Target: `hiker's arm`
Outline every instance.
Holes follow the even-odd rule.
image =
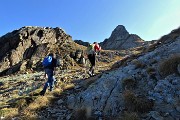
[[[53,75],[56,75],[57,67],[54,67]]]
[[[85,50],[83,54],[84,56],[84,58],[88,58],[88,50]]]
[[[44,72],[44,76],[46,79],[46,72]]]

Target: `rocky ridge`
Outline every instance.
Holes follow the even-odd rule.
[[[74,42],[80,45],[86,46],[87,48],[88,44],[91,44],[89,42],[85,42],[81,40],[74,40]]]
[[[0,38],[0,75],[6,75],[17,72],[18,71],[26,71],[27,69],[31,69],[36,70],[41,69],[41,62],[44,57],[51,52],[55,53],[57,56],[57,58],[61,58],[62,61],[64,61],[64,65],[66,65],[62,67],[72,66],[72,62],[70,57],[68,57],[70,53],[70,52],[75,51],[82,48],[83,49],[84,48],[78,45],[79,44],[74,43],[71,36],[65,33],[66,32],[62,29],[57,27],[56,28],[44,27],[40,27],[26,26],[19,29],[20,30],[15,30],[12,32],[8,33]]]

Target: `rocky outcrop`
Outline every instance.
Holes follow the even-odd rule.
[[[40,68],[42,59],[50,52],[52,52],[59,56],[63,57],[63,55],[68,54],[72,51],[75,51],[77,47],[77,44],[73,42],[71,36],[65,33],[63,29],[56,27],[58,28],[42,27],[38,27],[26,26],[28,27],[23,27],[18,30],[16,30],[5,35],[0,38],[0,73],[1,75],[13,73],[19,70],[22,70],[27,68],[31,68],[35,69]]]
[[[88,86],[85,90],[80,92],[77,94],[71,94],[68,98],[68,107],[77,111],[81,109],[89,109],[92,116],[96,116],[100,119],[102,119],[106,116],[123,116],[124,112],[138,112],[140,118],[147,120],[148,119],[176,119],[180,118],[179,104],[180,94],[180,82],[179,84],[180,77],[177,71],[179,71],[179,63],[180,49],[180,33],[173,36],[173,33],[167,35],[166,39],[161,39],[154,44],[148,46],[152,49],[144,50],[147,51],[131,59],[131,55],[125,60],[123,65],[116,69],[109,72],[106,72],[99,76],[96,81]],[[167,72],[168,69],[169,74],[164,75],[160,73]],[[160,65],[166,61],[166,66],[162,66]],[[124,34],[123,38],[127,38],[128,34]],[[175,67],[175,69],[171,69],[172,68],[171,63],[173,63],[173,68]],[[178,57],[170,58],[175,55]],[[174,63],[170,61],[174,59]]]
[[[129,34],[129,33],[123,25],[118,25],[113,31],[111,35],[108,39],[106,39],[101,43],[100,44],[104,50],[105,49],[118,50],[127,49],[140,46],[147,44],[146,42],[137,35],[133,34]]]

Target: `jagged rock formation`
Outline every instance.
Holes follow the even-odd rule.
[[[88,44],[91,44],[89,42],[85,42],[81,40],[74,40],[74,42],[80,45],[86,46],[87,48]]]
[[[63,29],[56,27],[57,28],[42,27],[38,27],[26,26],[28,27],[23,27],[18,30],[14,30],[14,31],[5,35],[0,38],[0,73],[1,75],[10,74],[20,70],[23,70],[29,68],[37,69],[37,68],[42,65],[40,64],[43,58],[44,57],[50,52],[56,53],[58,57],[64,57],[62,56],[71,52],[71,51],[75,51],[77,47],[77,44],[73,42],[71,36],[65,33]],[[65,65],[67,63],[69,61],[65,61]]]
[[[68,100],[67,104],[70,109],[74,109],[76,111],[83,109],[90,110],[93,116],[98,116],[98,118],[104,118],[104,116],[122,116],[125,111],[134,112],[138,112],[141,118],[146,120],[153,119],[159,120],[168,119],[180,119],[180,108],[179,104],[180,96],[180,83],[178,82],[180,79],[179,72],[178,72],[180,61],[180,28],[173,31],[170,34],[163,37],[158,41],[147,48],[145,48],[144,52],[136,56],[130,56],[117,69],[105,73],[98,77],[96,81],[92,84],[89,84],[89,87],[83,91],[82,91],[77,94],[72,94],[68,96]],[[127,38],[128,34],[124,34],[123,38]]]
[[[146,43],[146,42],[137,35],[133,34],[129,34],[129,33],[123,25],[118,25],[113,31],[111,35],[108,39],[106,39],[101,43],[100,44],[104,50],[105,49],[118,50],[127,49],[135,47],[141,46],[148,43]]]

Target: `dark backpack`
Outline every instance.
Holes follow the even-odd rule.
[[[48,67],[52,65],[52,58],[53,60],[52,56],[49,56],[45,57],[42,63],[42,64],[44,67]]]

